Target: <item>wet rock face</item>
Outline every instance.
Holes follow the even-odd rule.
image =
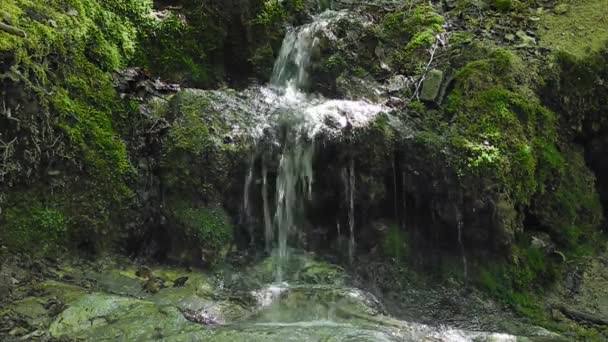
[[[608,212],[608,165],[605,157],[608,138],[608,121],[605,114],[608,110],[608,103],[605,96],[601,96],[608,88],[608,68],[606,67],[608,59],[608,51],[604,48],[581,59],[565,53],[558,55],[556,69],[556,74],[549,78],[548,84],[543,93],[544,100],[552,109],[561,114],[561,125],[563,134],[569,138],[583,145],[585,149],[584,154],[589,167],[594,173],[597,179],[596,186],[601,198],[605,212]]]

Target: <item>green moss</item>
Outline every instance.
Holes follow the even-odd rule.
[[[2,226],[2,233],[0,236],[0,240],[10,248],[16,250],[39,254],[45,254],[49,253],[53,254],[60,253],[63,249],[67,231],[67,221],[61,208],[55,207],[53,203],[46,204],[40,201],[39,197],[29,194],[12,200],[12,206],[6,209],[0,218],[0,223]]]
[[[348,64],[344,57],[340,54],[334,54],[329,57],[325,62],[325,69],[329,72],[333,74],[338,75],[342,72],[348,68]]]
[[[509,263],[488,264],[479,271],[475,280],[479,287],[504,303],[510,306],[524,316],[538,320],[544,319],[545,314],[540,302],[536,293],[555,280],[560,272],[560,265],[550,258],[541,250],[530,246],[523,242],[519,242],[513,249],[513,261]]]
[[[202,22],[203,18],[196,17],[196,21],[188,23],[174,14],[161,21],[149,21],[141,30],[141,45],[132,63],[144,66],[156,74],[164,78],[179,82],[188,82],[200,86],[207,86],[212,82],[210,73],[214,67],[208,57],[208,53],[219,46],[224,35],[219,28],[214,27],[205,32]],[[204,13],[199,16],[205,16],[210,14]],[[211,37],[212,33],[216,36]]]
[[[176,220],[185,230],[187,236],[195,239],[201,247],[206,262],[212,265],[218,262],[225,252],[233,236],[233,226],[230,221],[230,218],[222,208],[194,208],[185,203],[178,203],[173,211]]]
[[[453,161],[462,176],[487,177],[497,180],[506,192],[519,203],[526,204],[537,191],[553,167],[559,167],[556,146],[557,139],[555,115],[541,105],[538,99],[525,87],[526,81],[521,61],[507,50],[497,49],[491,54],[489,59],[470,62],[456,73],[456,88],[450,95],[444,109],[453,117],[450,132],[451,145],[455,150]],[[551,158],[550,163],[546,162],[545,158]]]
[[[542,17],[541,33],[540,38],[540,45],[547,48],[564,51],[572,54],[581,57],[589,52],[596,51],[602,48],[608,39],[608,17],[606,14],[606,3],[602,0],[582,0],[580,1],[570,2],[570,9],[565,13],[560,14],[548,12]]]
[[[263,2],[263,6],[262,10],[258,15],[256,19],[256,24],[267,25],[271,25],[275,23],[279,23],[284,22],[287,18],[287,12],[283,5],[281,1],[275,0],[267,0]]]
[[[120,99],[113,86],[110,72],[125,66],[135,51],[138,38],[136,24],[145,19],[151,7],[151,1],[106,1],[86,0],[54,1],[8,0],[2,3],[13,24],[26,32],[28,37],[23,38],[0,32],[0,54],[8,73],[0,76],[7,81],[5,90],[14,91],[21,95],[11,98],[10,105],[26,109],[15,112],[22,126],[27,128],[27,138],[14,157],[21,169],[16,169],[15,174],[6,176],[15,185],[39,183],[47,172],[55,174],[53,191],[61,200],[63,210],[69,214],[68,230],[86,240],[102,243],[108,239],[111,223],[127,205],[132,193],[127,184],[132,172],[125,145],[115,127],[122,126],[131,105]],[[7,136],[17,134],[9,124],[0,130]],[[40,177],[22,177],[26,174]],[[42,201],[41,196],[32,200]]]
[[[186,197],[200,200],[204,203],[225,203],[226,195],[233,185],[238,184],[240,180],[236,175],[240,171],[241,163],[245,158],[247,141],[242,140],[232,141],[226,141],[227,137],[233,136],[233,126],[238,122],[240,126],[248,123],[241,121],[244,114],[237,111],[219,110],[210,104],[227,100],[228,93],[218,93],[213,91],[185,90],[175,95],[168,104],[165,115],[172,125],[161,150],[161,177],[167,196],[178,200]]]
[[[410,253],[409,246],[409,240],[406,232],[402,231],[398,224],[392,224],[384,237],[383,244],[383,248],[384,254],[392,258],[397,261],[403,261],[407,259]]]
[[[514,5],[512,0],[491,0],[491,5],[495,8],[501,11],[507,11],[511,9],[512,9],[513,5]]]
[[[381,35],[388,44],[397,46],[397,50],[391,58],[393,66],[403,72],[420,72],[423,65],[428,56],[426,56],[426,50],[435,43],[437,34],[443,32],[444,18],[436,12],[431,5],[426,4],[419,5],[412,9],[405,9],[388,14],[384,19],[380,29]]]
[[[543,225],[551,229],[553,238],[570,253],[577,255],[592,246],[598,241],[597,236],[599,232],[597,228],[603,220],[602,206],[595,185],[595,177],[586,166],[582,151],[574,149],[566,149],[563,154],[563,165],[557,183],[542,196],[537,199],[533,210]]]

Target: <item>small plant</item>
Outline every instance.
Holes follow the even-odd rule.
[[[398,224],[391,224],[384,238],[383,245],[383,250],[386,255],[394,259],[395,261],[400,262],[405,260],[408,258],[410,250],[409,241],[407,233],[401,230]]]

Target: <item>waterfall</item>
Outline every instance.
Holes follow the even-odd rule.
[[[468,277],[468,271],[467,260],[465,252],[465,248],[463,242],[462,234],[463,228],[463,221],[459,220],[457,225],[458,233],[458,243],[459,243],[462,260],[463,266],[463,272],[465,284],[467,283]]]
[[[314,18],[313,22],[296,28],[291,28],[287,33],[284,39],[277,59],[274,66],[271,78],[271,83],[274,87],[286,89],[302,89],[308,85],[308,67],[310,64],[314,49],[319,43],[318,35],[321,33],[331,34],[325,30],[331,22],[344,15],[343,12],[326,11]]]
[[[258,146],[270,146],[271,151],[280,151],[276,180],[274,203],[274,215],[272,219],[268,190],[268,161],[265,156],[272,154],[262,151],[262,194],[266,251],[270,252],[276,246],[276,282],[287,281],[285,269],[289,258],[288,242],[291,236],[295,234],[305,218],[306,202],[311,200],[313,181],[313,164],[315,145],[314,141],[320,132],[324,132],[328,136],[340,135],[344,129],[364,126],[377,114],[386,109],[381,105],[373,104],[363,100],[355,101],[348,100],[326,99],[317,94],[308,94],[304,91],[310,86],[309,70],[311,62],[322,39],[337,40],[331,31],[331,24],[345,16],[347,12],[339,12],[328,10],[313,18],[311,23],[289,29],[285,36],[273,69],[270,85],[259,89],[263,103],[260,108],[266,112],[260,114],[263,120],[261,129],[257,128],[254,132],[264,132],[255,138],[260,139],[269,139],[272,144],[258,144]],[[349,197],[347,204],[350,234],[349,255],[353,260],[355,247],[354,226],[354,202],[355,180],[354,159],[348,168],[348,192],[344,195]],[[249,203],[251,180],[253,173],[251,168],[245,179],[244,203],[245,215],[251,207]]]
[[[275,222],[278,232],[278,267],[277,281],[283,281],[283,268],[288,259],[287,241],[290,234],[295,228],[296,222],[296,216],[302,212],[305,198],[310,198],[312,191],[313,174],[312,163],[314,144],[303,136],[298,131],[303,128],[298,123],[293,126],[288,128],[289,132],[285,133],[285,138],[283,151],[280,160],[276,184],[276,207]]]

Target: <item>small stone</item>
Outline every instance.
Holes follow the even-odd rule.
[[[560,4],[556,6],[555,7],[553,10],[554,13],[558,15],[562,15],[567,13],[570,9],[570,6],[567,4]]]
[[[9,331],[9,335],[12,336],[22,336],[27,334],[28,332],[25,328],[21,327],[15,327]]]
[[[422,90],[420,96],[421,99],[425,101],[435,101],[439,95],[444,78],[444,75],[443,71],[436,69],[432,69],[428,74],[423,84]]]
[[[174,285],[173,286],[174,288],[183,287],[188,280],[190,278],[186,277],[180,277],[174,281]]]
[[[165,288],[164,279],[152,277],[142,285],[143,289],[147,292],[153,294],[158,293],[161,289]]]
[[[386,86],[386,90],[391,93],[397,92],[401,91],[405,89],[411,84],[411,80],[405,76],[401,75],[395,75],[388,80],[388,84]]]
[[[523,42],[517,46],[521,48],[524,47],[532,47],[536,45],[536,39],[528,35],[522,30],[521,30],[516,33],[516,36],[520,38]]]
[[[11,25],[13,24],[12,19],[9,13],[3,10],[1,12],[2,16],[1,20],[2,19],[6,24]]]
[[[146,266],[141,266],[136,272],[136,276],[140,277],[141,278],[151,278],[152,274],[151,269]]]

